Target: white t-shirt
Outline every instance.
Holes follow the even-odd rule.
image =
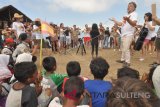
[[[55,97],[50,103],[48,107],[63,107],[60,103],[60,99],[57,97]],[[81,106],[76,106],[79,107],[90,107],[87,105],[79,105]]]
[[[18,38],[21,33],[25,33],[25,28],[23,24],[24,23],[18,22],[13,22],[12,29],[16,31],[17,33]]]
[[[155,30],[151,31],[148,27],[147,25],[144,27],[148,28],[148,34],[145,39],[152,40],[150,39],[156,36],[156,34]],[[152,21],[150,21],[149,24],[152,25]],[[154,25],[153,27],[155,27]]]
[[[41,35],[40,31],[36,30],[38,31],[35,31],[33,32],[35,36],[36,39],[41,39],[42,37],[42,33]],[[34,25],[33,26],[33,30],[35,30],[39,28],[38,26]]]
[[[60,37],[64,37],[64,31],[61,27],[60,30],[60,34],[59,35]]]
[[[87,29],[84,29],[84,37],[90,37],[90,32],[87,31]]]
[[[33,25],[33,30],[35,30],[39,28],[37,25]],[[39,34],[38,30],[36,31],[33,32],[38,32]]]
[[[123,21],[123,24],[121,28],[121,35],[122,37],[126,35],[127,36],[133,36],[135,31],[135,28],[128,23],[127,21]],[[130,19],[133,21],[137,21],[138,20],[138,16],[136,12],[135,11],[127,15],[128,18],[130,15]]]

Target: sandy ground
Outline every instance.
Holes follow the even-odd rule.
[[[87,54],[82,56],[80,52],[76,55],[76,53],[77,49],[67,50],[67,54],[58,54],[60,53],[55,54],[51,52],[48,53],[51,53],[47,55],[46,51],[47,50],[43,49],[43,58],[49,55],[55,57],[57,61],[57,69],[56,73],[62,73],[60,74],[66,73],[66,66],[69,61],[79,61],[79,62],[81,66],[81,75],[82,75],[89,78],[93,79],[93,77],[91,73],[90,72],[89,65],[92,58],[90,52],[91,54],[91,50],[90,48],[86,48]],[[117,69],[122,67],[122,64],[116,62],[116,60],[120,59],[121,53],[119,50],[115,51],[112,49],[99,49],[99,56],[100,56],[106,59],[110,66],[109,72],[107,76],[106,75],[105,80],[110,80],[112,78],[116,78],[117,73]],[[135,69],[139,71],[141,77],[144,72],[148,73],[150,68],[149,65],[149,64],[153,63],[156,59],[156,53],[146,55],[145,60],[141,62],[140,60],[139,62],[140,52],[133,52],[131,59],[131,65],[130,67]],[[39,64],[39,55],[38,57],[37,64]]]

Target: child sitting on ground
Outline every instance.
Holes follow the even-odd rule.
[[[74,76],[80,76],[81,77],[80,75],[81,73],[81,67],[79,62],[75,61],[70,61],[67,65],[66,67],[67,73],[69,77]],[[85,81],[89,79],[85,77],[82,77],[82,78],[84,81]]]
[[[159,100],[158,98],[153,91],[150,86],[149,86],[142,81],[134,78],[127,77],[124,77],[120,78],[114,83],[113,88],[109,91],[108,95],[108,99],[106,103],[106,107],[159,107]]]
[[[14,48],[13,49],[14,44],[14,40],[12,38],[9,38],[5,39],[5,45],[1,52],[2,54],[11,55],[12,55]]]
[[[13,65],[13,61],[11,56],[3,54],[0,54],[0,107],[5,107],[6,100],[11,87],[9,81],[13,74],[12,75],[13,68],[10,66]]]
[[[81,67],[79,62],[77,61],[71,61],[67,64],[66,69],[67,73],[69,77],[69,78],[68,77],[65,77],[63,83],[62,87],[62,91],[64,91],[64,86],[66,82],[67,81],[70,77],[74,76],[79,77],[84,81],[89,80],[87,79],[89,78],[83,77],[79,74],[81,74]],[[84,93],[84,99],[82,100],[80,105],[85,105],[91,103],[89,101],[89,97],[87,93]]]
[[[152,77],[154,76],[153,75],[155,70],[158,66],[157,64],[156,66],[152,66],[149,71],[149,73],[144,73],[142,76],[141,80],[145,82],[148,86],[150,86],[155,93],[156,93],[156,91],[153,83],[153,79],[157,79]],[[157,75],[156,74],[156,76],[157,76]]]
[[[119,69],[118,68],[117,74],[117,78],[121,78],[126,76],[132,78],[139,79],[139,72],[136,70],[128,67],[124,67]]]
[[[56,60],[54,57],[47,57],[43,59],[43,66],[45,70],[42,75],[43,75],[42,84],[42,86],[44,86],[52,89],[52,92],[58,91],[60,94],[62,90],[62,84],[65,77],[67,77],[67,76],[66,74],[62,75],[64,74],[56,74],[55,72],[57,67]]]
[[[64,87],[64,91],[62,97],[63,95],[63,105],[61,105],[60,99],[57,97],[54,98],[49,105],[49,107],[92,107],[90,103],[90,105],[84,105],[78,106],[83,98],[83,95],[85,91],[84,88],[84,83],[82,79],[83,78],[77,77],[72,76],[72,77],[69,78],[66,82],[66,83]]]
[[[19,63],[15,65],[14,72],[14,74],[15,78],[19,81],[15,83],[14,83],[11,89],[7,98],[6,105],[6,107],[36,107],[38,106],[38,102],[37,97],[38,95],[41,91],[41,86],[40,88],[37,84],[36,87],[31,87],[30,85],[31,83],[35,83],[37,79],[38,74],[37,70],[37,66],[32,62],[21,62],[23,63]]]
[[[106,102],[107,98],[107,92],[112,88],[112,84],[108,81],[105,81],[103,80],[104,78],[108,73],[109,65],[106,60],[100,57],[93,59],[90,64],[90,68],[91,72],[93,75],[94,76],[94,80],[89,80],[85,81],[85,89],[87,89],[87,91],[91,94],[92,98],[92,107],[97,107],[102,106],[100,107],[105,107]]]
[[[88,78],[84,77],[82,77],[80,76],[81,72],[81,67],[79,62],[75,61],[71,61],[67,64],[66,69],[67,73],[69,77],[75,76],[78,77],[78,76],[82,78],[84,81],[88,80]],[[62,89],[64,89],[64,86],[65,82],[70,78],[67,77],[65,78],[64,79]]]

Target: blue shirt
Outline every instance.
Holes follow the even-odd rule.
[[[108,94],[107,94],[110,89],[112,88],[112,84],[110,82],[101,80],[89,80],[85,81],[85,89],[87,89],[91,95],[92,97],[92,107],[106,107],[107,98]]]

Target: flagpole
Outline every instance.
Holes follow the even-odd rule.
[[[43,49],[42,51],[43,47],[42,49],[43,44],[43,40],[42,42],[43,38],[42,31],[41,33],[40,46],[40,58],[39,67],[40,65],[39,74],[41,77],[42,73],[42,55]],[[41,26],[41,30],[42,30],[42,24]]]
[[[39,73],[41,76],[42,72],[42,63],[43,53],[42,55],[43,51],[43,34],[47,34],[54,35],[54,32],[51,26],[47,23],[43,21],[41,21],[41,33],[40,46],[40,58],[39,67],[40,65]]]
[[[40,69],[39,73],[41,76],[42,68],[42,39],[41,37],[40,44]]]

